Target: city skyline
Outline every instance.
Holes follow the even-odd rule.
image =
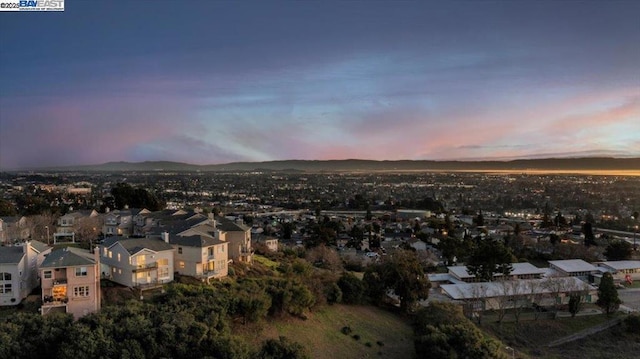
[[[502,159],[604,155],[618,157],[640,156],[640,3],[636,2],[376,2],[220,2],[190,1],[188,5],[175,1],[145,2],[119,2],[101,3],[66,2],[64,13],[0,13],[0,165],[0,169],[162,160],[201,164],[298,159],[319,160],[355,158],[381,160]]]

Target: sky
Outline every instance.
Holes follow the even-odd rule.
[[[640,1],[207,1],[150,0],[94,1],[65,0],[65,12],[0,12],[0,169],[96,164],[112,161],[177,161],[199,164],[296,159],[470,160],[604,155],[617,157],[640,156]]]

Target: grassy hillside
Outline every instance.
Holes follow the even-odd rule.
[[[271,320],[260,325],[246,326],[238,325],[234,330],[235,334],[240,334],[244,339],[256,345],[262,340],[284,336],[305,346],[312,358],[322,359],[376,357],[385,358],[415,358],[415,353],[413,341],[413,331],[409,321],[404,319],[393,313],[371,306],[359,306],[334,305],[323,307],[309,314],[306,320],[288,317],[280,320]],[[346,326],[350,327],[351,333],[347,335],[343,334],[340,329]],[[358,340],[354,339],[355,335],[359,336]]]

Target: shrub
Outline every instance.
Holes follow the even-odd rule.
[[[356,334],[352,336],[353,339],[357,341],[359,341],[361,337],[359,336],[361,335]]]
[[[352,330],[349,326],[345,326],[341,328],[341,332],[346,335],[349,335],[352,331]]]

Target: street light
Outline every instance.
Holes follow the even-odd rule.
[[[515,359],[515,349],[511,347],[507,346],[506,345],[505,349],[510,350],[512,353],[512,358]]]
[[[49,241],[49,227],[47,226],[45,226],[45,228],[47,232],[47,244],[48,246],[50,242]]]

